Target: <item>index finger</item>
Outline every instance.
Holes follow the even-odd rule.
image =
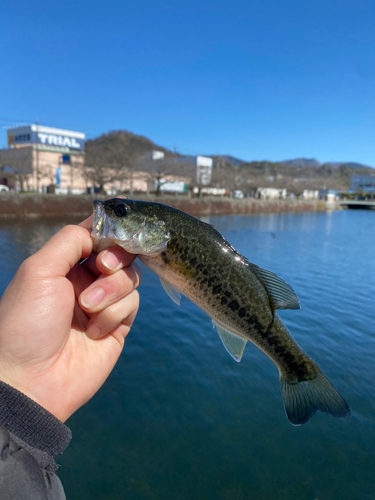
[[[98,270],[103,274],[112,274],[120,269],[128,266],[136,259],[137,255],[129,253],[120,246],[116,245],[103,250],[98,255],[95,263]]]

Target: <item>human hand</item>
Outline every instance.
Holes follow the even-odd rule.
[[[63,422],[94,395],[104,382],[113,368],[122,350],[124,342],[136,315],[139,304],[139,296],[136,289],[140,281],[140,268],[133,262],[136,256],[129,254],[118,246],[105,249],[97,256],[92,254],[93,241],[90,235],[92,221],[91,217],[77,226],[66,226],[53,236],[40,250],[23,262],[2,297],[0,303],[0,379],[25,394],[45,408]],[[83,264],[78,263],[87,257]]]

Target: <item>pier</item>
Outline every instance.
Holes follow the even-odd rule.
[[[374,201],[368,200],[343,200],[339,202],[340,207],[344,208],[353,209],[374,210],[375,210],[375,199]]]

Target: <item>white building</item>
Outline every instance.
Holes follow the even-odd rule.
[[[55,185],[58,189],[68,192],[85,192],[88,187],[83,175],[85,133],[43,126],[36,124],[9,128],[7,131],[8,149],[0,150],[0,170],[3,183],[16,190],[23,189],[42,192],[47,190],[49,186]]]
[[[300,197],[301,198],[305,200],[310,200],[319,199],[319,190],[304,189]]]
[[[213,159],[209,157],[197,156],[196,159],[196,179],[197,183],[205,186],[206,185],[210,184],[212,177]]]
[[[258,187],[256,192],[256,196],[257,198],[266,199],[285,199],[287,196],[287,190],[284,188],[261,187]]]

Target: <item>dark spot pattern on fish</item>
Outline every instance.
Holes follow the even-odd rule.
[[[218,280],[217,276],[213,276],[207,280],[209,281],[207,282],[209,287],[213,287],[214,285]]]
[[[236,311],[240,306],[238,302],[236,301],[238,300],[235,300],[231,301],[228,305],[228,306],[232,311]]]
[[[243,307],[241,307],[238,312],[238,316],[241,318],[245,317],[246,315],[246,309]]]
[[[286,345],[284,339],[278,335],[267,332],[267,340],[270,345],[277,356],[287,368],[287,372],[292,373],[298,382],[309,380],[315,376],[315,370],[312,370],[311,362],[307,358],[302,358],[300,353],[296,355],[295,353],[290,350],[290,346]]]
[[[312,360],[303,352],[275,313],[276,304],[259,273],[268,275],[267,271],[253,271],[257,266],[251,264],[242,256],[212,227],[174,208],[156,203],[130,200],[114,199],[103,203],[106,218],[113,219],[113,211],[119,204],[127,206],[127,217],[115,218],[116,227],[112,236],[105,236],[117,240],[117,226],[122,225],[127,234],[141,235],[137,242],[144,252],[138,252],[142,261],[151,269],[200,307],[219,325],[244,339],[252,341],[276,363],[280,370],[285,410],[291,422],[296,425],[305,423],[317,409],[337,417],[350,414],[348,406],[337,392],[324,377]],[[298,382],[311,382],[298,388]],[[97,211],[97,215],[104,216]],[[140,234],[139,227],[143,228]]]
[[[194,227],[194,239],[187,238],[181,225],[181,232],[177,238],[173,236],[168,245],[166,255],[162,256],[163,261],[167,261],[168,267],[183,275],[193,277],[191,288],[195,290],[194,295],[199,294],[209,308],[215,307],[219,310],[224,322],[236,324],[239,329],[247,332],[251,339],[274,359],[279,361],[287,371],[295,371],[295,376],[304,379],[307,369],[303,364],[301,357],[279,332],[276,326],[273,332],[274,311],[270,307],[268,295],[258,280],[253,277],[250,266],[235,264],[231,260],[231,252],[222,252],[223,241],[220,237],[220,256],[224,261],[218,260],[216,254],[211,252],[204,236],[201,244],[199,240],[203,235],[199,234],[200,226]],[[168,225],[171,233],[178,233],[177,222]],[[249,294],[249,282],[255,287],[253,293]],[[263,297],[260,302],[258,293]]]
[[[287,349],[285,346],[281,345],[277,345],[277,341],[274,339],[269,339],[270,343],[274,346],[274,350],[279,356],[283,357],[287,351]]]
[[[252,330],[256,330],[258,335],[262,338],[267,338],[267,328],[265,329],[261,323],[258,320],[255,314],[251,314],[247,313],[246,316],[245,321],[250,329]]]

